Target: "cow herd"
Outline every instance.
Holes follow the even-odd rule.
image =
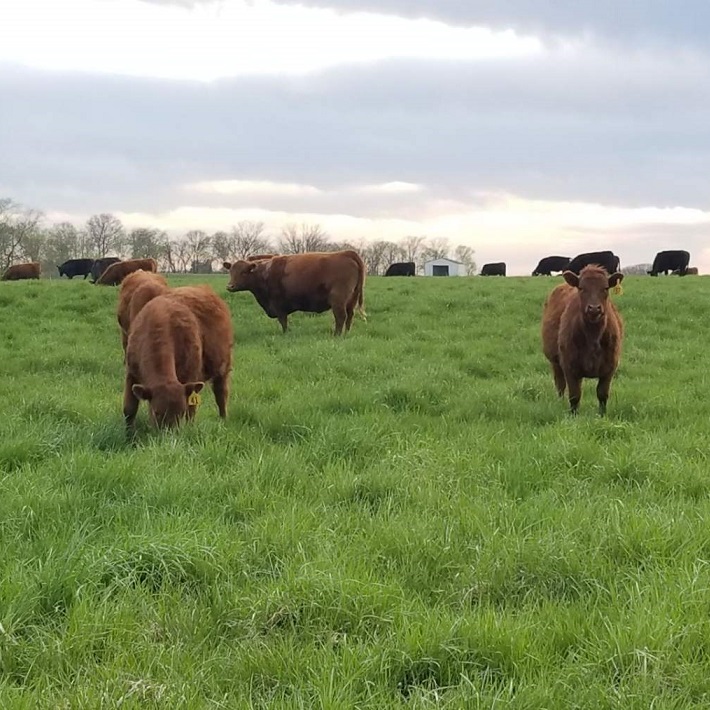
[[[193,418],[206,382],[211,383],[220,417],[226,418],[233,339],[230,311],[224,301],[207,285],[171,288],[158,272],[155,259],[110,260],[72,259],[58,267],[60,275],[91,277],[97,285],[120,285],[117,315],[125,361],[124,416],[128,432],[132,431],[140,401],[147,401],[152,422],[162,428]],[[582,254],[572,259],[552,255],[541,260],[532,275],[562,271],[564,281],[551,292],[543,307],[542,328],[543,353],[550,363],[558,395],[568,392],[571,413],[578,412],[583,377],[596,379],[600,415],[605,413],[612,378],[618,367],[623,337],[623,322],[608,293],[619,286],[624,277],[619,271],[619,258],[610,251]],[[287,255],[261,254],[223,265],[229,275],[228,292],[250,291],[269,318],[277,319],[286,333],[289,315],[297,311],[317,313],[333,311],[335,336],[349,332],[356,311],[365,320],[364,304],[365,264],[355,250]],[[691,273],[687,251],[659,251],[648,274]],[[3,275],[2,280],[36,279],[41,275],[39,262],[11,266]],[[388,275],[413,275],[414,264],[392,264]],[[505,263],[484,266],[487,275],[505,274]]]

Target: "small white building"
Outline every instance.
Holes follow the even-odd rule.
[[[424,262],[424,276],[467,276],[467,266],[463,263],[452,259],[444,258],[440,258]]]

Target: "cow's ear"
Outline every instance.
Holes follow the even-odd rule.
[[[192,393],[196,394],[201,392],[205,385],[205,382],[197,381],[199,382],[186,383],[184,386],[185,394],[189,397]]]
[[[616,272],[609,277],[608,282],[609,288],[612,288],[618,284],[623,280],[624,276],[621,272]]]
[[[250,262],[245,270],[246,273],[250,273],[254,271],[258,264],[258,263],[259,262],[255,261],[254,262]]]
[[[226,262],[223,262],[223,268],[228,271],[231,269],[231,264],[232,263],[224,261]]]
[[[563,276],[564,280],[571,286],[577,288],[579,285],[579,278],[577,274],[571,271],[564,271]]]
[[[150,389],[139,384],[133,384],[132,387],[132,391],[135,396],[139,399],[144,400],[149,402],[152,397],[152,393]]]

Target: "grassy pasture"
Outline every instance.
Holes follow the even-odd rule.
[[[605,419],[597,417],[594,386],[586,382],[579,417],[573,420],[557,397],[538,339],[542,301],[557,279],[368,279],[366,294],[367,324],[357,319],[349,337],[331,338],[332,316],[293,315],[288,336],[260,311],[250,294],[227,294],[223,277],[175,278],[174,284],[208,280],[231,306],[237,338],[230,415],[223,425],[208,391],[195,423],[174,434],[152,433],[142,404],[137,445],[126,443],[121,414],[123,363],[115,311],[117,289],[57,280],[0,284],[0,707],[5,708],[566,708],[708,708],[710,701],[710,386],[708,349],[710,278],[627,278],[618,303],[627,325],[625,348]]]

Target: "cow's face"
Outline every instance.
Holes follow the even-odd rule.
[[[254,283],[255,271],[259,262],[254,261],[250,262],[241,260],[232,263],[228,262],[223,263],[224,268],[228,270],[230,279],[226,289],[230,292],[237,292],[251,289]]]
[[[585,321],[592,324],[601,322],[605,316],[608,299],[609,289],[615,286],[623,280],[623,274],[617,272],[609,276],[605,269],[597,266],[591,265],[582,269],[578,277],[574,272],[565,271],[563,275],[568,284],[578,289],[582,314]]]
[[[176,426],[185,418],[191,419],[194,415],[197,405],[189,402],[192,397],[200,392],[204,386],[203,381],[185,384],[177,383],[148,388],[139,384],[134,384],[132,388],[133,394],[139,399],[143,399],[148,403],[151,421],[157,428],[168,428]]]
[[[64,275],[64,272],[61,266],[58,265],[57,267],[59,274],[60,277]]]

